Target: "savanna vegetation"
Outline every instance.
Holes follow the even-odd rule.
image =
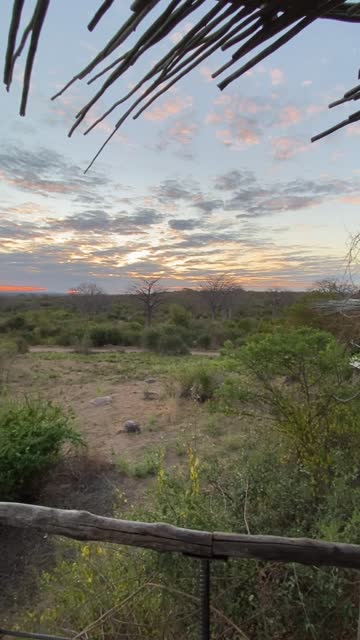
[[[4,374],[0,418],[0,491],[2,499],[41,500],[42,491],[64,457],[85,456],[92,465],[94,449],[118,475],[112,477],[112,512],[118,517],[147,521],[162,521],[190,528],[305,537],[360,544],[360,391],[357,371],[350,366],[350,357],[356,355],[360,316],[324,313],[322,302],[349,294],[318,287],[313,292],[286,297],[287,304],[279,304],[278,292],[255,294],[238,290],[229,311],[213,312],[201,296],[202,314],[184,300],[171,299],[157,306],[151,319],[135,301],[113,301],[108,309],[84,310],[72,308],[73,298],[61,310],[59,300],[37,299],[37,306],[26,298],[1,313],[4,354],[1,360]],[[58,541],[52,566],[37,572],[32,597],[17,604],[9,619],[23,628],[72,637],[83,630],[94,638],[194,638],[198,636],[198,562],[194,559],[107,545]],[[236,560],[212,563],[213,638],[350,640],[356,637],[360,582],[356,571]],[[86,324],[86,333],[76,337],[89,347],[78,353],[20,353],[15,344],[39,328],[36,318],[43,318],[53,330],[60,313],[67,328],[67,316]],[[90,353],[93,344],[114,344],[111,331],[130,331],[130,326],[150,353]],[[119,435],[117,421],[141,411],[142,433],[134,436]],[[85,411],[91,395],[115,398],[97,421]],[[187,354],[196,346],[221,348],[218,357]],[[57,334],[40,338],[44,344],[57,344]],[[250,307],[241,309],[240,298],[249,295]],[[70,490],[61,506],[73,506]],[[210,335],[210,343],[199,345],[200,336]],[[214,343],[215,327],[223,332]],[[12,400],[20,390],[25,399]],[[63,384],[63,395],[54,393]],[[138,394],[130,406],[131,393]]]

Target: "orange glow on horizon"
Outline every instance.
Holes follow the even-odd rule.
[[[42,287],[23,286],[1,285],[0,286],[0,292],[32,292],[47,291],[47,289]]]

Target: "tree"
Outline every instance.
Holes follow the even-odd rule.
[[[292,292],[278,288],[270,288],[265,293],[265,300],[267,304],[270,308],[272,318],[274,319],[278,317],[285,307],[289,306],[293,297]]]
[[[316,281],[311,289],[312,292],[317,292],[323,294],[327,294],[333,296],[337,298],[345,298],[350,296],[357,291],[355,286],[349,281],[343,281],[337,278],[326,278]]]
[[[80,309],[85,313],[99,312],[102,309],[104,302],[105,291],[95,283],[91,282],[84,282],[75,287],[68,292],[77,299],[76,300]]]
[[[223,314],[230,315],[233,295],[236,291],[242,290],[242,288],[233,277],[225,274],[216,274],[208,276],[206,280],[201,284],[200,289],[203,297],[206,301],[211,313],[213,320]]]
[[[146,324],[150,326],[152,322],[155,310],[164,302],[164,295],[166,292],[159,284],[161,278],[141,278],[138,283],[134,285],[131,291],[132,293],[143,306],[145,313]]]

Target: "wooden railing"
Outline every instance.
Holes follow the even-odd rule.
[[[0,525],[37,529],[42,533],[59,535],[79,540],[96,541],[139,547],[161,552],[174,552],[189,555],[201,560],[200,585],[202,608],[202,627],[201,638],[209,639],[209,596],[210,592],[209,567],[209,560],[233,558],[243,558],[284,563],[298,563],[317,566],[331,566],[352,569],[360,569],[360,545],[324,542],[312,539],[211,532],[180,528],[167,524],[130,521],[98,516],[86,511],[66,510],[24,504],[0,502]],[[23,637],[46,638],[41,634],[24,634],[0,629],[0,635],[13,635]]]

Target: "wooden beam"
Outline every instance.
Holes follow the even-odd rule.
[[[232,557],[280,562],[290,562],[318,566],[325,565],[346,568],[360,569],[360,545],[326,542],[303,538],[294,538],[209,532],[180,528],[168,524],[158,523],[147,523],[123,520],[98,516],[85,511],[66,510],[15,503],[0,502],[0,525],[13,526],[25,529],[30,527],[49,534],[60,535],[79,540],[107,542],[150,549],[160,552],[176,552],[203,558],[223,559]]]

